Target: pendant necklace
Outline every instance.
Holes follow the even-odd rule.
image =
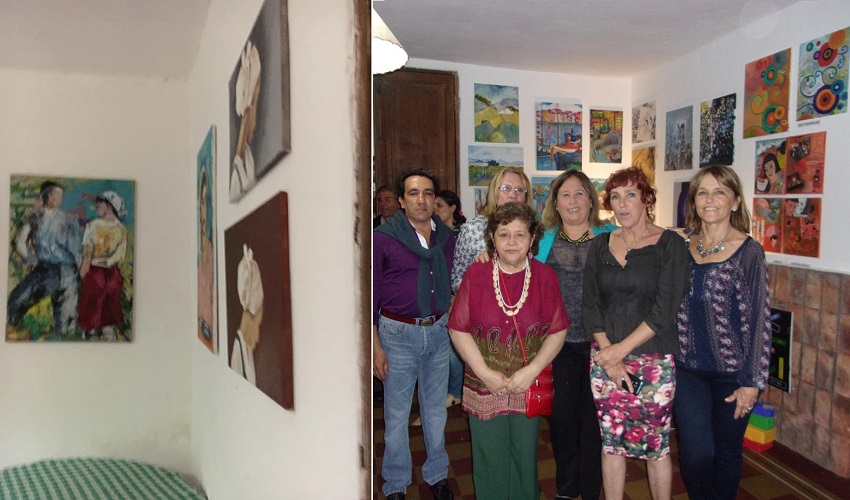
[[[630,244],[626,243],[625,236],[625,231],[623,234],[623,240],[626,245],[626,256],[631,251],[635,244],[637,244],[648,232],[651,227],[651,223],[647,223],[646,228],[642,234],[638,237]]]
[[[730,227],[725,236],[721,239],[719,243],[709,249],[704,249],[702,235],[701,233],[698,239],[698,243],[696,249],[699,254],[701,258],[705,259],[710,255],[725,250],[725,245],[723,240],[727,238],[731,232],[732,228]]]
[[[530,264],[527,257],[526,259],[525,274],[523,287],[521,295],[517,303],[512,305],[506,304],[502,296],[500,275],[502,271],[498,258],[493,259],[493,283],[497,302],[502,311],[508,316],[516,316],[526,301],[528,294],[531,275]]]
[[[562,229],[560,229],[558,234],[560,238],[570,243],[579,244],[589,240],[590,238],[590,231],[586,230],[579,238],[575,239],[570,238],[568,234]]]

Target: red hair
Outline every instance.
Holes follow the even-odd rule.
[[[651,185],[643,172],[638,167],[631,167],[619,170],[613,173],[606,181],[602,207],[606,210],[613,211],[610,201],[611,197],[611,191],[616,188],[633,184],[640,193],[641,201],[648,208],[650,213],[656,202],[656,189]]]

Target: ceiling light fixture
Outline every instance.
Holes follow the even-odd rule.
[[[371,29],[372,35],[372,74],[382,74],[394,71],[404,66],[408,60],[408,55],[397,39],[375,10],[372,8],[372,25]]]

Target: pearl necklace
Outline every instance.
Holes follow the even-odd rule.
[[[575,239],[570,238],[564,229],[560,229],[558,234],[560,238],[570,243],[578,244],[590,240],[590,231],[586,230],[579,238]]]
[[[651,223],[647,223],[646,228],[642,234],[638,237],[630,244],[626,243],[625,236],[625,229],[623,235],[623,240],[626,247],[626,254],[628,254],[634,246],[636,244],[646,235],[651,227]]]
[[[497,302],[504,313],[509,316],[516,316],[524,304],[527,298],[531,276],[530,263],[526,257],[525,275],[522,293],[517,303],[513,305],[507,305],[503,299],[500,280],[501,268],[498,258],[493,258],[493,283]]]
[[[717,245],[707,250],[704,248],[703,243],[702,235],[701,233],[698,239],[698,243],[696,249],[699,254],[701,258],[705,259],[710,255],[725,250],[725,245],[723,240],[727,238],[731,232],[731,226],[726,234]]]

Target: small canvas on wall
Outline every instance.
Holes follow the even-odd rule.
[[[216,160],[216,127],[211,126],[197,154],[197,250],[197,295],[198,299],[197,312],[197,334],[200,341],[213,353],[218,353],[217,317],[216,242]]]
[[[632,140],[633,144],[645,143],[656,139],[656,100],[639,103],[633,106],[632,111]]]
[[[656,146],[651,146],[638,149],[632,149],[632,166],[640,169],[644,174],[651,185],[655,185],[656,157]]]
[[[732,94],[702,102],[700,110],[700,148],[699,163],[700,167],[714,164],[721,165],[732,165],[734,158],[734,133],[736,94]]]
[[[552,177],[531,177],[532,190],[531,195],[533,207],[539,218],[542,216],[546,201],[550,194],[551,182],[556,178]]]
[[[475,83],[474,88],[474,108],[475,142],[504,143],[519,143],[519,121],[520,117],[519,106],[518,87]]]
[[[591,143],[590,162],[622,164],[622,144],[623,114],[622,110],[608,109],[590,109],[591,118],[590,127]]]
[[[133,337],[135,212],[135,182],[127,180],[97,179],[12,175],[10,182],[10,216],[7,317],[6,341],[131,341]]]
[[[487,186],[492,178],[500,171],[504,168],[509,166],[514,167],[520,170],[524,168],[523,147],[480,146],[469,145],[468,150],[469,176],[469,184],[472,186]]]
[[[849,27],[801,44],[799,56],[797,107],[797,120],[804,121],[847,112],[848,94],[848,52],[850,52],[850,27]]]
[[[790,87],[790,76],[789,72],[791,52],[790,48],[751,62],[745,66],[745,85],[743,119],[743,138],[749,138],[784,132],[789,129],[788,114]]]
[[[536,103],[537,171],[562,170],[573,169],[582,170],[582,107],[580,101],[569,99],[560,99],[559,102],[542,101]]]
[[[693,169],[693,106],[689,106],[666,113],[665,171]]]
[[[230,159],[229,200],[235,203],[256,184],[276,163],[282,156],[290,151],[289,51],[287,5],[286,0],[265,0],[246,43],[240,53],[229,83],[230,108]]]
[[[280,193],[225,231],[225,251],[228,357],[230,368],[285,409],[294,409],[291,304],[287,194]]]

